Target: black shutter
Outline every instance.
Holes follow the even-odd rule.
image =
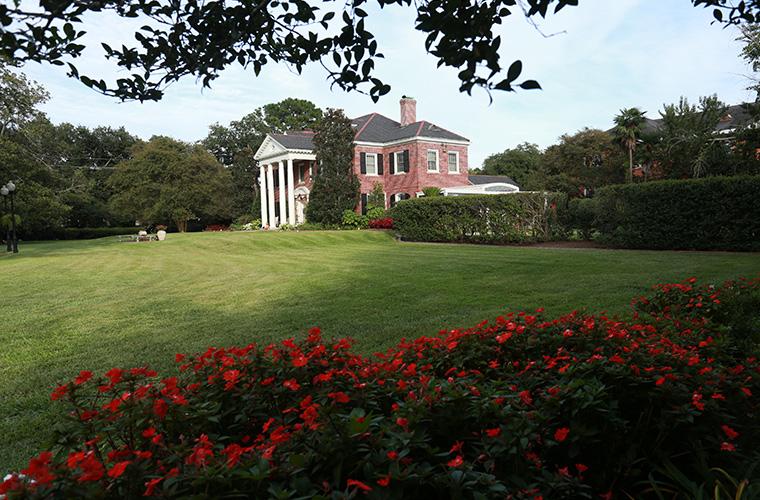
[[[361,174],[366,174],[366,153],[362,152],[360,154],[360,170]]]
[[[361,196],[361,214],[366,216],[367,212],[368,196],[366,193],[362,193]]]
[[[381,154],[377,154],[377,173],[378,175],[382,175],[384,174],[383,167],[383,155]]]
[[[389,162],[390,174],[394,174],[395,160],[395,153],[390,153],[389,158]]]
[[[404,150],[403,154],[404,160],[404,172],[409,172],[409,166],[410,168],[409,161],[409,150]]]

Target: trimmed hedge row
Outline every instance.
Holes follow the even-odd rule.
[[[516,193],[504,195],[481,195],[454,197],[431,197],[411,199],[401,202],[391,210],[394,226],[402,239],[417,241],[487,243],[519,243],[549,240],[558,228],[556,221],[556,206],[559,195],[551,193]]]
[[[65,240],[92,239],[111,236],[115,236],[132,234],[136,234],[141,228],[133,226],[129,227],[108,227],[86,228],[63,228],[58,237]]]
[[[703,179],[662,181],[637,184],[608,186],[598,190],[593,202],[594,226],[599,233],[597,239],[604,244],[617,247],[651,249],[714,250],[736,250],[755,251],[760,250],[760,177],[716,177]]]

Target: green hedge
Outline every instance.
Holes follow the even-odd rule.
[[[557,194],[517,193],[504,195],[482,195],[451,197],[431,197],[411,199],[401,202],[391,210],[394,227],[403,239],[417,241],[490,243],[518,243],[550,240],[558,228],[556,221]]]
[[[68,240],[83,239],[92,239],[111,236],[136,234],[142,228],[133,226],[129,227],[108,227],[86,228],[63,228],[60,234],[60,239]]]
[[[649,249],[714,250],[736,250],[755,251],[760,250],[760,177],[716,177],[703,179],[663,181],[624,185],[607,186],[597,191],[594,201],[595,224],[600,243],[616,247]]]

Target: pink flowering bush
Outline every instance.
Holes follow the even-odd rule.
[[[306,338],[262,346],[214,348],[192,356],[177,355],[177,373],[161,375],[147,368],[113,369],[100,376],[84,370],[75,379],[56,388],[51,397],[67,407],[68,422],[54,449],[38,454],[21,473],[10,476],[0,487],[7,498],[152,497],[222,496],[296,498],[643,498],[657,490],[693,497],[691,487],[713,489],[718,469],[738,481],[758,476],[760,434],[760,360],[756,343],[740,351],[735,335],[719,320],[732,303],[758,292],[758,280],[729,283],[717,288],[698,287],[693,283],[659,286],[649,296],[634,300],[635,313],[630,321],[576,312],[557,318],[544,318],[542,311],[508,314],[468,329],[446,330],[432,336],[403,341],[386,352],[366,357],[353,352],[351,340],[324,341],[318,328],[312,329]],[[757,484],[745,484],[745,492],[758,493]]]

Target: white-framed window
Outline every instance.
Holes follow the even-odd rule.
[[[427,150],[427,172],[439,172],[439,165],[438,150]]]
[[[298,168],[298,182],[300,183],[305,181],[306,175],[306,171],[310,168],[308,165],[304,164],[300,164]]]
[[[393,170],[392,174],[396,175],[397,174],[402,174],[406,173],[405,155],[403,151],[398,151],[393,153],[394,159]]]
[[[377,162],[377,154],[373,153],[366,153],[365,159],[366,171],[366,175],[378,175]]]
[[[459,151],[450,151],[447,153],[447,157],[448,173],[460,173],[459,160]]]

